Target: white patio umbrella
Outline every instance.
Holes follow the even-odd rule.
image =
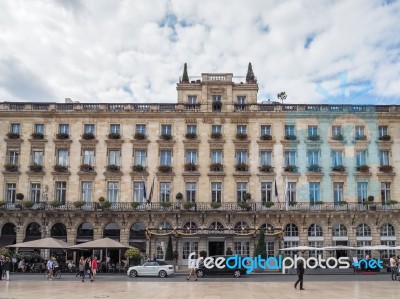
[[[341,245],[336,245],[338,246],[331,246],[323,247],[322,250],[355,250],[358,248],[354,247]]]
[[[372,246],[366,246],[360,247],[356,247],[357,250],[376,250],[380,251],[387,250],[392,250],[396,249],[395,247],[391,247],[386,245],[374,245]]]
[[[297,247],[292,247],[280,249],[282,251],[305,251],[318,250],[322,250],[322,248],[311,247],[307,246],[295,246]]]

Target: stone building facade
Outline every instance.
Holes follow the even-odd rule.
[[[86,104],[68,100],[64,103],[32,103],[0,102],[0,160],[4,163],[0,183],[1,204],[0,211],[1,245],[49,236],[65,239],[70,245],[107,236],[139,248],[149,256],[164,257],[168,236],[172,237],[181,264],[186,264],[188,252],[205,250],[210,255],[225,254],[228,248],[237,254],[252,255],[255,246],[256,235],[260,228],[265,229],[268,255],[277,255],[280,248],[301,245],[322,246],[341,245],[357,246],[382,244],[395,245],[400,232],[399,205],[396,201],[400,196],[399,183],[400,153],[400,106],[282,104],[257,101],[258,85],[256,79],[248,81],[228,73],[208,74],[177,83],[178,103],[162,104],[120,104],[110,103]]]

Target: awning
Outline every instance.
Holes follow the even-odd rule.
[[[4,235],[0,236],[0,248],[3,247],[14,244],[16,240],[16,236],[14,235]]]

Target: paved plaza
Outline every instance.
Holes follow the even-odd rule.
[[[293,281],[273,282],[257,282],[242,280],[220,281],[218,279],[205,281],[178,282],[156,279],[151,279],[144,281],[127,280],[123,281],[109,281],[102,278],[95,282],[83,282],[76,280],[58,280],[49,281],[36,279],[32,280],[17,279],[12,281],[0,281],[0,299],[7,298],[27,298],[32,299],[41,298],[72,298],[76,299],[103,298],[177,299],[249,299],[272,298],[326,298],[333,299],[338,298],[342,299],[347,298],[400,298],[400,283],[389,281],[377,281],[369,279],[365,281],[308,281],[306,276],[305,283],[306,290],[302,291],[293,289]],[[294,280],[296,276],[291,276]]]

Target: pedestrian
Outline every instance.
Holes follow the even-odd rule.
[[[0,257],[0,280],[2,280],[3,274],[3,270],[4,258],[1,254]]]
[[[3,264],[3,271],[5,271],[6,282],[7,281],[9,280],[9,276],[11,265],[9,257],[6,257],[5,262]]]
[[[392,281],[396,281],[397,271],[397,261],[394,255],[390,258],[390,261],[391,275]]]
[[[89,256],[84,262],[84,271],[82,279],[82,282],[84,282],[84,277],[85,279],[86,273],[88,275],[92,283],[91,271],[90,268],[91,261]]]
[[[294,288],[297,289],[297,286],[299,282],[300,284],[300,290],[306,290],[303,287],[303,278],[305,270],[303,261],[302,260],[298,260],[297,265],[297,271],[298,279],[294,285]]]
[[[80,278],[81,276],[82,282],[84,282],[84,277],[85,265],[85,261],[83,255],[80,259],[78,267]]]
[[[48,273],[47,278],[48,279],[52,280],[53,270],[54,265],[53,267],[53,265],[52,258],[50,258],[47,263],[46,265],[47,273]]]
[[[190,265],[189,264],[190,272],[189,277],[187,277],[187,281],[189,281],[192,276],[196,279],[194,280],[197,281],[196,266],[196,259],[194,259],[196,258],[192,259]]]
[[[92,260],[91,268],[92,272],[92,280],[95,281],[98,265],[97,261],[97,257],[95,256]]]

